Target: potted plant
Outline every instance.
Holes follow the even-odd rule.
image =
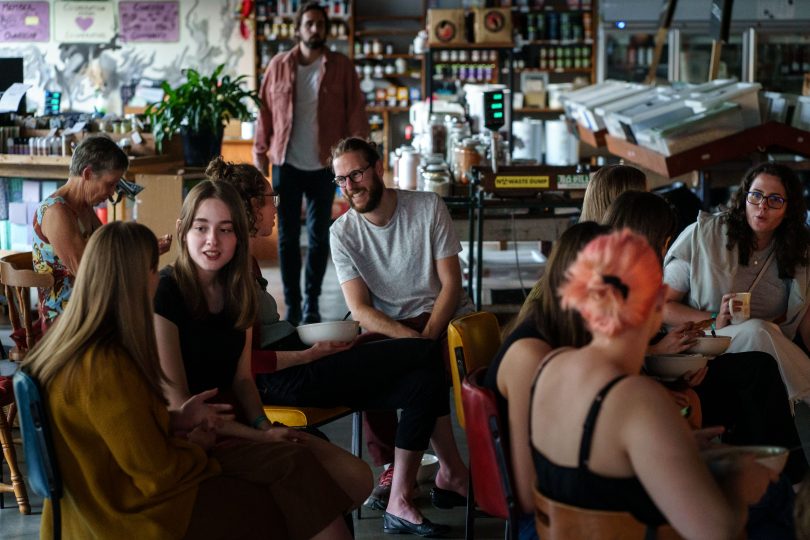
[[[163,100],[149,105],[146,110],[146,114],[152,126],[157,150],[162,151],[163,140],[169,140],[179,131],[182,135],[186,164],[196,166],[205,166],[214,157],[220,154],[223,133],[225,125],[231,119],[246,121],[253,119],[246,102],[251,101],[259,108],[260,104],[257,92],[243,87],[244,75],[233,78],[228,75],[219,78],[225,66],[221,63],[210,76],[202,76],[194,69],[183,69],[186,81],[173,89],[166,81],[161,85],[165,95]]]

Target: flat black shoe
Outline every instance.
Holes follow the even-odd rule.
[[[363,504],[364,507],[373,510],[383,511],[387,508],[388,500],[387,498],[385,499],[379,497],[375,497],[373,493],[366,500]]]
[[[416,524],[384,511],[383,518],[384,533],[389,534],[412,534],[424,537],[436,537],[443,536],[450,532],[450,526],[438,524],[432,522],[424,517],[422,523]]]
[[[467,502],[467,498],[453,491],[441,489],[437,487],[433,487],[430,492],[431,501],[434,507],[441,509],[449,509],[460,506],[466,506]]]

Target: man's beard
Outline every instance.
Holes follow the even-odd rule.
[[[325,44],[326,40],[327,39],[315,36],[304,42],[309,49],[317,50],[323,48]]]
[[[379,206],[385,187],[383,182],[375,170],[373,173],[373,182],[371,186],[366,189],[367,197],[367,203],[362,207],[358,208],[355,204],[353,199],[351,196],[347,197],[351,208],[361,214],[373,211]]]

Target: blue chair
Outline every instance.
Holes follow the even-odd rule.
[[[53,519],[53,538],[57,540],[61,539],[61,525],[60,502],[62,495],[62,481],[56,459],[47,404],[43,398],[44,394],[36,380],[20,369],[14,374],[13,381],[14,392],[17,404],[19,424],[23,440],[23,448],[28,474],[28,485],[33,492],[43,497],[51,499]]]

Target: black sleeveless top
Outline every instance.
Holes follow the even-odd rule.
[[[537,488],[544,495],[558,502],[588,509],[612,511],[629,512],[639,521],[653,527],[666,523],[665,519],[653,502],[640,482],[636,477],[624,478],[607,477],[591,472],[588,467],[594,428],[604,399],[613,386],[627,376],[621,375],[608,382],[595,397],[584,424],[577,467],[560,466],[552,462],[531,444],[531,449],[537,475]],[[535,387],[540,375],[553,356],[550,356],[539,369],[532,386],[532,405],[534,401]],[[530,413],[530,442],[531,440],[531,411]]]

